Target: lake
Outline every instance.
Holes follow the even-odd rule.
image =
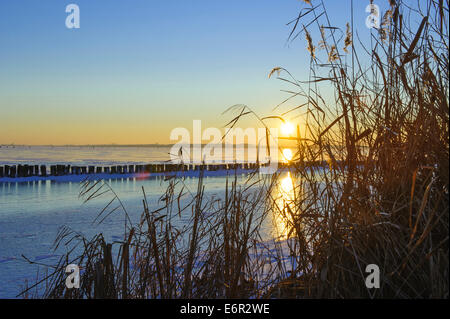
[[[124,213],[120,209],[99,224],[93,222],[98,215],[111,199],[111,195],[107,194],[95,200],[83,204],[83,199],[79,198],[81,183],[72,181],[58,182],[47,180],[22,182],[0,182],[0,298],[15,298],[27,282],[34,283],[38,275],[42,277],[45,267],[38,264],[54,265],[65,251],[63,246],[57,251],[53,251],[53,244],[61,226],[67,226],[89,238],[102,232],[107,242],[123,239],[124,231]],[[118,163],[144,163],[167,160],[169,147],[160,146],[146,147],[77,147],[25,146],[7,147],[3,146],[0,150],[0,165],[17,163],[40,164],[66,163],[76,165],[110,165]],[[124,205],[133,223],[138,222],[143,211],[142,200],[142,187],[144,187],[150,209],[156,209],[165,205],[159,201],[170,182],[160,176],[145,179],[131,178],[124,178],[105,180],[114,190]],[[224,172],[204,178],[206,199],[224,198],[227,174],[234,175],[234,171]],[[198,177],[179,177],[177,182],[194,195],[197,189]],[[281,190],[289,192],[290,182],[283,179]],[[239,173],[238,183],[246,183],[248,175]],[[272,232],[271,225],[266,226],[267,235]],[[190,216],[182,217],[179,222],[187,221]],[[31,265],[21,255],[36,263]],[[277,220],[280,226],[283,221]]]

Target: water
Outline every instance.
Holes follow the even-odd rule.
[[[124,214],[120,209],[110,216],[99,225],[93,223],[95,218],[111,199],[110,194],[84,204],[79,197],[80,182],[59,182],[43,180],[26,182],[0,182],[0,298],[15,298],[27,282],[34,283],[39,270],[41,276],[45,268],[36,264],[29,264],[22,255],[34,262],[50,265],[54,265],[65,251],[63,246],[57,251],[53,251],[54,241],[61,226],[68,226],[75,231],[81,232],[88,238],[102,232],[107,242],[123,239],[124,229]],[[117,163],[147,163],[151,161],[163,161],[168,159],[169,146],[123,147],[80,147],[22,146],[13,148],[3,146],[0,150],[0,165],[24,163],[33,164],[46,164],[61,163],[77,165],[109,165]],[[107,181],[121,199],[133,223],[138,222],[143,211],[142,202],[142,186],[145,190],[150,209],[155,209],[164,206],[159,200],[170,182],[159,177],[144,180],[134,179],[120,179]],[[227,176],[205,177],[204,183],[206,187],[205,199],[223,197]],[[192,177],[183,179],[184,186],[192,193],[196,193],[198,178]],[[248,178],[242,174],[238,180],[242,183]],[[182,217],[180,222],[189,220],[190,216]]]
[[[119,146],[0,146],[0,165],[10,165],[21,164],[38,165],[42,164],[49,165],[60,164],[83,165],[98,165],[141,164],[147,164],[151,162],[162,162],[171,160],[172,145],[125,146]],[[256,162],[256,154],[253,152],[249,152],[245,146],[241,145],[236,147],[235,153],[241,154],[245,161]],[[278,159],[283,160],[288,153],[291,157],[295,153],[295,149],[287,147],[279,150]],[[233,161],[232,155],[222,151],[221,160],[216,160],[219,162],[223,160],[229,161]],[[194,150],[192,150],[191,157],[194,155]],[[261,154],[261,162],[264,158]]]
[[[0,165],[23,164],[37,165],[44,164],[48,165],[64,163],[74,165],[111,165],[124,163],[137,164],[142,164],[152,162],[166,161],[170,159],[170,146],[159,146],[2,146],[0,149]]]
[[[26,281],[34,282],[38,269],[42,272],[45,268],[29,264],[21,256],[22,254],[32,261],[51,265],[56,263],[60,255],[64,252],[64,247],[55,253],[52,249],[59,227],[65,225],[89,238],[101,232],[104,236],[107,242],[123,239],[124,229],[124,215],[122,211],[118,210],[99,225],[92,223],[97,215],[112,197],[108,194],[98,199],[84,204],[78,197],[81,184],[69,182],[60,183],[47,181],[21,183],[0,183],[0,298],[14,298]],[[137,223],[143,211],[142,200],[142,186],[145,190],[150,209],[155,209],[165,205],[158,200],[164,192],[169,182],[155,178],[146,180],[129,179],[108,181],[123,203],[133,223]],[[206,197],[223,197],[226,177],[206,177],[204,182],[207,186]],[[198,178],[187,178],[182,183],[195,195]],[[186,221],[191,216],[186,216]]]

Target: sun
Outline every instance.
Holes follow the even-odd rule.
[[[286,122],[281,125],[281,131],[283,135],[287,135],[287,136],[291,135],[294,131],[294,125],[289,122]]]
[[[291,161],[293,157],[293,154],[291,150],[292,149],[286,148],[284,149],[283,149],[282,153],[285,161],[287,162]]]

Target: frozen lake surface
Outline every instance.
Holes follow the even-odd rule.
[[[101,232],[107,241],[122,240],[124,231],[124,214],[119,210],[109,217],[99,225],[92,223],[101,210],[107,205],[111,198],[109,194],[84,204],[78,195],[81,187],[79,182],[56,182],[48,180],[18,183],[0,183],[0,298],[15,298],[27,280],[29,284],[35,282],[38,271],[42,272],[45,268],[25,261],[22,255],[33,261],[45,264],[54,265],[65,250],[53,251],[53,244],[60,227],[64,225],[82,233],[89,238]],[[158,201],[169,183],[162,178],[151,178],[145,180],[129,179],[106,180],[121,199],[133,223],[137,222],[143,211],[142,204],[142,187],[144,187],[150,208],[158,208],[164,205]],[[226,179],[225,175],[224,176],[205,177],[204,182],[206,186],[206,197],[223,197]],[[183,184],[195,195],[199,178],[189,177],[183,180]],[[239,179],[243,181],[247,178],[242,174]]]
[[[39,164],[51,165],[55,164],[88,165],[111,165],[124,163],[135,164],[142,164],[152,162],[166,161],[170,159],[170,152],[171,146],[164,146],[159,146],[4,146],[0,147],[0,165],[20,164],[41,165]]]
[[[35,282],[38,274],[41,278],[46,267],[28,263],[21,255],[25,256],[31,261],[48,265],[55,265],[64,252],[64,246],[53,252],[54,241],[61,226],[67,226],[89,238],[102,232],[107,242],[123,239],[124,229],[124,213],[118,210],[99,225],[92,222],[111,199],[110,194],[84,204],[79,197],[81,175],[55,176],[50,180],[38,177],[23,178],[19,183],[16,179],[0,181],[0,298],[15,298],[28,281],[29,285]],[[56,164],[87,165],[111,165],[123,163],[137,164],[153,162],[169,161],[170,146],[1,146],[0,151],[0,165],[19,164],[47,165]],[[142,203],[144,186],[150,209],[156,209],[164,206],[159,200],[169,184],[162,176],[139,178],[123,178],[118,175],[115,180],[107,176],[98,176],[112,179],[106,179],[122,201],[133,223],[138,222],[143,210]],[[239,182],[245,182],[247,178],[243,171],[215,171],[205,172],[205,197],[210,198],[223,198],[227,176],[237,174]],[[177,178],[192,194],[196,193],[198,181],[198,172],[183,172],[183,178]],[[181,218],[181,222],[190,219],[186,216]]]

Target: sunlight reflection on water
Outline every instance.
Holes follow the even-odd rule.
[[[285,177],[280,178],[279,182],[277,186],[275,198],[275,207],[273,215],[274,232],[274,236],[282,240],[289,238],[293,234],[290,230],[292,227],[292,214],[295,210],[294,209],[295,192],[294,191],[294,181],[289,171]]]

